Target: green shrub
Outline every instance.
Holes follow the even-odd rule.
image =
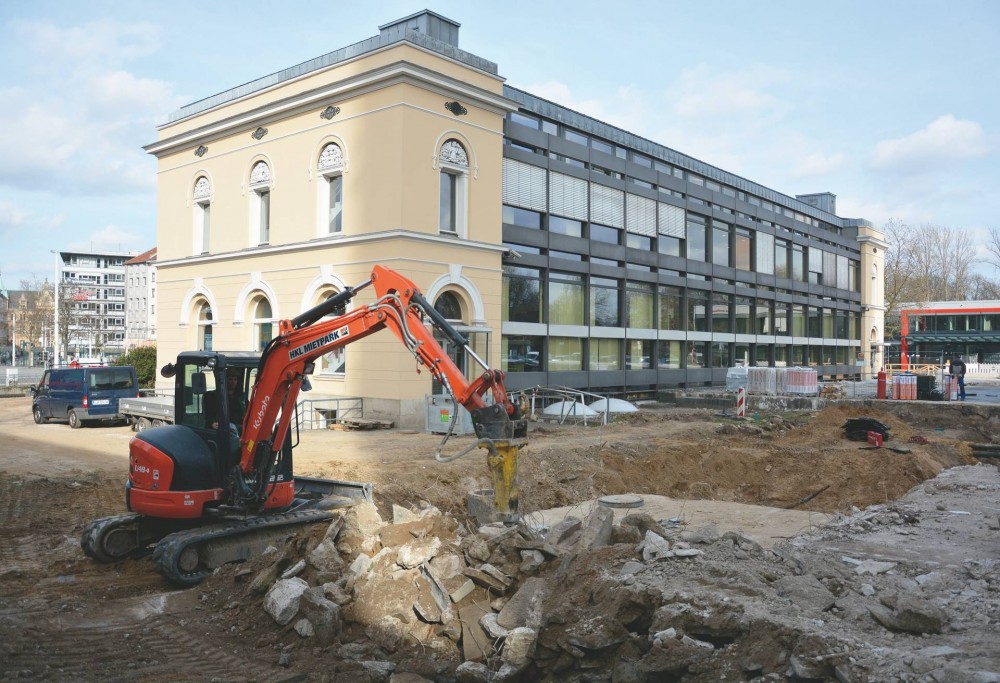
[[[114,364],[120,366],[131,365],[135,367],[140,388],[153,388],[155,383],[157,354],[155,345],[137,347],[124,354],[115,360]]]

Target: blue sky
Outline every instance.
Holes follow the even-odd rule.
[[[203,2],[0,0],[0,223],[0,276],[8,288],[53,275],[55,249],[94,248],[141,252],[156,245],[155,161],[140,148],[156,139],[156,126],[178,107],[377,34],[377,26],[427,8],[461,23],[460,47],[496,63],[508,83],[623,128],[790,195],[826,191],[837,194],[839,215],[866,218],[879,225],[891,218],[968,230],[977,244],[984,244],[987,227],[1000,227],[1000,91],[998,87],[1000,2],[983,2],[723,0],[706,3],[620,0],[616,2],[394,2],[346,3],[231,1]]]

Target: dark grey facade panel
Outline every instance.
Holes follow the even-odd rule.
[[[504,85],[504,96],[519,103],[523,108],[536,114],[635,150],[754,195],[797,212],[837,226],[845,227],[871,224],[863,219],[844,219],[799,200],[718,168],[672,149],[569,109],[508,85]]]

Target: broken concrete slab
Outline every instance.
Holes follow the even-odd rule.
[[[324,538],[313,550],[309,555],[308,560],[309,564],[321,572],[329,572],[333,573],[342,572],[344,568],[344,562],[339,553],[333,540],[329,538]]]
[[[673,557],[671,550],[670,544],[666,539],[650,530],[646,532],[641,548],[642,555],[645,562],[652,562]]]
[[[797,606],[809,609],[814,609],[822,612],[827,610],[834,605],[836,598],[815,576],[807,574],[805,575],[791,575],[783,577],[774,583],[774,587],[778,595],[787,599]]]
[[[309,588],[308,583],[299,577],[278,580],[267,594],[264,601],[264,610],[280,625],[286,625],[293,619],[298,612],[302,594]]]
[[[520,571],[527,574],[531,574],[544,564],[545,560],[545,556],[538,550],[521,550],[520,553],[522,560],[520,567]]]
[[[476,584],[496,594],[502,594],[506,593],[509,587],[509,582],[502,581],[491,574],[479,569],[473,567],[469,567],[463,570],[464,575],[471,579]]]
[[[558,546],[570,539],[572,535],[579,531],[582,527],[583,522],[580,518],[573,516],[567,516],[552,526],[545,536],[545,542],[553,546]]]
[[[509,630],[499,625],[496,613],[491,611],[483,616],[480,621],[480,625],[484,630],[488,636],[495,640],[505,639]]]
[[[493,642],[480,625],[480,621],[484,615],[491,611],[480,605],[472,604],[460,609],[459,618],[462,624],[462,652],[464,661],[481,662],[494,654]]]
[[[594,549],[606,546],[610,543],[614,517],[614,510],[601,506],[595,506],[591,512],[584,521],[575,548],[577,552]]]
[[[306,590],[301,596],[299,613],[310,623],[318,643],[324,646],[333,642],[342,629],[341,611],[340,606],[326,598],[322,587],[314,587]]]
[[[501,609],[497,619],[498,624],[507,629],[512,629],[524,626],[537,626],[540,618],[541,606],[544,599],[547,584],[544,579],[537,577],[531,577],[526,580]]]
[[[426,538],[415,540],[402,546],[398,550],[396,557],[396,563],[402,567],[407,569],[416,567],[433,558],[441,549],[442,543],[440,538],[434,536]]]
[[[455,672],[455,676],[459,683],[490,683],[492,672],[483,664],[478,662],[466,661],[459,665]]]

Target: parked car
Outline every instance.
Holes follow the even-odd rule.
[[[46,370],[39,384],[31,387],[32,397],[32,411],[35,423],[40,424],[53,420],[66,420],[72,428],[78,429],[87,421],[122,419],[119,409],[119,398],[138,398],[139,391],[135,368],[131,366],[59,368]]]

